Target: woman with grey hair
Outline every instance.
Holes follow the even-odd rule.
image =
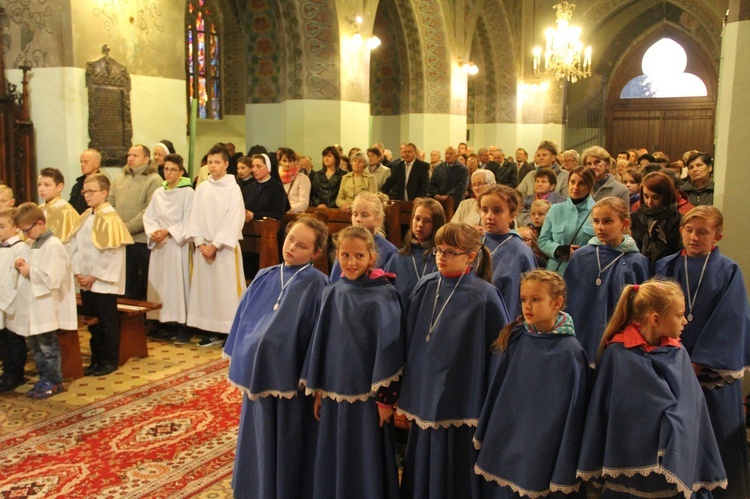
[[[455,212],[450,222],[453,223],[466,223],[474,226],[481,235],[483,231],[481,225],[481,218],[479,206],[476,199],[490,186],[496,184],[496,180],[493,172],[486,169],[478,169],[471,175],[471,187],[475,197],[466,199],[461,202]]]
[[[570,171],[578,166],[580,162],[580,157],[578,152],[573,149],[566,150],[561,154],[562,162],[562,168],[569,172]]]
[[[350,160],[351,171],[342,177],[337,198],[336,199],[336,205],[344,211],[348,210],[357,194],[363,191],[367,191],[373,193],[377,192],[377,179],[367,170],[368,160],[364,153],[360,152],[356,152],[352,156]]]

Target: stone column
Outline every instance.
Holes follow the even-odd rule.
[[[750,59],[746,56],[750,48],[750,0],[729,0],[729,18],[722,37],[722,42],[716,126],[716,145],[714,175],[715,184],[714,205],[721,209],[725,220],[725,236],[720,244],[722,252],[740,264],[746,279],[746,287],[750,282],[750,209],[747,202],[748,188],[748,156],[747,149],[750,138]]]

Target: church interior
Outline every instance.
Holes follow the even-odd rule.
[[[661,151],[675,158],[694,148],[714,156],[715,205],[725,216],[721,250],[750,275],[750,213],[744,188],[750,135],[750,57],[741,55],[750,49],[750,0],[575,0],[571,24],[581,29],[576,72],[556,76],[544,54],[545,32],[556,27],[555,0],[47,0],[0,0],[4,75],[0,100],[24,106],[27,140],[0,146],[0,179],[21,193],[16,202],[37,201],[36,172],[46,167],[58,168],[66,177],[65,200],[74,179],[81,174],[79,155],[99,139],[151,146],[167,138],[187,161],[189,177],[197,176],[201,158],[215,142],[232,142],[240,152],[261,144],[271,151],[284,145],[312,158],[315,170],[322,168],[321,151],[332,144],[365,149],[377,141],[397,154],[400,143],[411,142],[427,153],[463,142],[475,149],[496,145],[510,157],[518,147],[532,152],[543,139],[554,140],[564,150],[600,145],[612,154],[631,148]],[[168,346],[149,339],[149,358],[133,359],[119,372],[116,385],[95,380],[44,403],[25,400],[20,393],[2,394],[0,407],[0,442],[24,429],[34,432],[41,418],[87,417],[81,407],[157,381],[204,376],[205,367],[221,362],[221,350]],[[214,455],[200,472],[201,489],[140,489],[135,497],[231,497],[227,462]],[[104,85],[94,86],[89,72],[97,63],[127,74],[122,101],[104,103]],[[103,155],[103,172],[113,178],[125,164],[124,155]],[[166,471],[142,468],[143,475],[170,476]],[[64,473],[86,475],[92,471],[78,467]],[[107,106],[124,110],[113,121]],[[642,84],[659,79],[665,86]],[[112,484],[102,477],[101,490]],[[665,45],[676,52],[658,52]]]

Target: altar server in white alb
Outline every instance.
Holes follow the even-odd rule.
[[[69,255],[62,243],[47,226],[43,211],[35,203],[22,203],[14,215],[14,222],[29,239],[30,248],[27,259],[19,258],[15,260],[15,268],[23,278],[18,281],[15,316],[7,327],[17,334],[27,337],[27,344],[34,358],[40,379],[27,394],[31,398],[47,398],[62,391],[61,353],[57,335],[57,330],[77,330],[77,317],[73,276]]]
[[[195,245],[187,325],[208,332],[209,336],[200,341],[199,346],[209,346],[221,343],[224,339],[214,333],[224,336],[229,333],[240,299],[246,287],[245,283],[239,242],[242,238],[245,210],[241,191],[233,175],[225,173],[229,165],[227,149],[221,144],[216,144],[209,150],[207,157],[210,176],[197,187],[188,226],[188,235]]]
[[[44,202],[38,206],[44,213],[46,219],[47,227],[53,231],[54,235],[63,241],[67,239],[70,233],[78,221],[79,217],[78,213],[72,205],[60,197],[61,193],[64,188],[64,177],[60,170],[53,168],[45,168],[40,171],[37,184],[39,196]]]
[[[190,179],[183,176],[185,172],[182,156],[175,154],[170,154],[165,157],[163,172],[166,180],[162,183],[162,187],[156,190],[143,216],[143,220],[150,256],[147,297],[148,302],[162,303],[162,309],[148,312],[147,318],[159,321],[160,327],[154,338],[161,339],[168,339],[176,336],[178,341],[189,340],[185,326],[187,319],[187,310],[190,280],[189,267],[189,244],[187,226],[193,201],[194,193]]]
[[[79,222],[71,234],[69,246],[74,274],[80,287],[83,315],[92,316],[98,318],[98,324],[90,326],[91,364],[83,370],[85,375],[94,377],[105,376],[117,370],[119,359],[119,340],[120,330],[117,312],[117,297],[125,292],[126,272],[126,245],[133,245],[133,239],[123,221],[113,207],[106,201],[110,187],[110,180],[104,174],[94,174],[85,179],[82,192],[89,207],[81,216]]]

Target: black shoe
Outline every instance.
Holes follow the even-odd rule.
[[[18,378],[4,374],[0,379],[0,392],[5,392],[10,391],[23,384],[26,381],[22,378]]]
[[[98,377],[105,376],[117,371],[118,367],[117,364],[101,363],[91,374],[91,376]]]
[[[88,367],[84,368],[83,372],[84,376],[92,376],[95,371],[99,369],[100,365],[99,363],[94,363],[92,362]]]

